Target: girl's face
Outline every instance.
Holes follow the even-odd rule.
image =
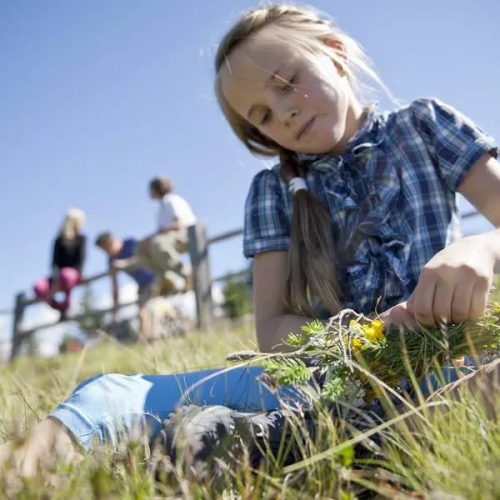
[[[292,151],[315,154],[334,152],[342,153],[347,142],[357,129],[361,120],[362,110],[360,103],[355,97],[347,77],[327,55],[315,54],[265,36],[272,27],[266,28],[235,49],[228,58],[227,64],[221,71],[221,85],[224,96],[235,111],[263,134],[284,148]]]
[[[149,189],[149,195],[152,200],[155,200],[160,199],[160,198],[154,189],[150,188]]]

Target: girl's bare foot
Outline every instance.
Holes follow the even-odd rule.
[[[54,419],[47,418],[33,427],[24,440],[10,441],[0,446],[0,475],[5,476],[5,474],[13,473],[18,477],[26,478],[33,477],[40,469],[50,471],[58,462],[74,462],[82,459],[84,454],[67,428]]]

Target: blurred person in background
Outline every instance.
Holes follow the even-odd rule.
[[[151,270],[157,278],[159,293],[163,295],[172,293],[177,287],[174,273],[184,279],[184,292],[190,291],[193,286],[190,266],[181,262],[181,255],[188,250],[188,227],[196,223],[196,218],[188,202],[182,197],[174,193],[171,181],[165,177],[154,177],[149,184],[149,194],[152,199],[158,201],[159,207],[157,218],[157,230],[152,234],[138,242],[134,257],[128,259],[116,261],[114,266],[118,269],[126,268],[133,263]]]
[[[109,232],[102,232],[96,239],[96,246],[105,252],[109,258],[108,262],[112,281],[112,293],[113,303],[112,324],[116,324],[117,314],[119,302],[119,289],[117,275],[118,268],[134,280],[138,287],[139,340],[148,340],[151,328],[151,319],[147,304],[152,297],[155,289],[155,276],[152,271],[139,266],[133,259],[135,255],[138,243],[137,239],[131,238],[127,238],[121,239]],[[119,267],[115,267],[116,262],[122,263]],[[122,264],[128,262],[128,267]]]
[[[49,277],[38,280],[34,286],[34,291],[37,298],[45,302],[61,313],[61,321],[67,319],[67,312],[70,306],[70,295],[73,288],[80,283],[86,255],[86,236],[82,233],[85,221],[85,213],[77,208],[68,209],[60,229],[54,241],[51,264],[51,273]],[[55,295],[61,292],[63,297],[60,301]]]

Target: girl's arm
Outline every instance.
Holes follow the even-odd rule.
[[[496,159],[489,155],[484,155],[475,164],[464,180],[458,191],[497,229],[486,234],[486,238],[494,253],[496,261],[494,271],[495,274],[500,274],[500,231],[498,230],[500,227],[500,164]]]
[[[291,332],[299,333],[302,326],[312,321],[312,319],[294,315],[287,314],[284,303],[286,286],[286,276],[287,252],[281,251],[271,251],[255,255],[253,273],[253,282],[257,339],[259,348],[262,352],[281,351],[291,350],[283,343]]]
[[[464,179],[458,190],[463,196],[496,227],[500,228],[500,165],[497,160],[487,153],[481,157],[474,165]]]
[[[423,268],[416,288],[408,302],[408,308],[423,324],[434,324],[444,322],[455,322],[482,315],[486,307],[495,272],[500,273],[500,231],[496,229],[487,233],[464,238],[444,249],[433,257]],[[500,164],[489,154],[485,154],[476,161],[467,174],[458,189],[496,228],[500,228]]]

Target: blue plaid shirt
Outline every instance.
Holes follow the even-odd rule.
[[[337,249],[337,270],[343,290],[342,306],[367,314],[377,310],[381,312],[408,298],[416,284],[422,267],[438,252],[461,236],[457,202],[457,190],[468,171],[485,152],[497,156],[498,150],[494,140],[458,111],[436,99],[418,99],[408,106],[391,113],[378,113],[372,108],[359,130],[349,142],[344,155],[299,155],[307,167],[306,181],[308,188],[326,207],[331,217],[333,234]],[[292,199],[287,186],[281,179],[278,166],[257,173],[253,181],[246,201],[244,233],[244,253],[247,258],[268,251],[287,251],[290,243],[290,222],[292,214]],[[318,306],[318,317],[325,312]]]

